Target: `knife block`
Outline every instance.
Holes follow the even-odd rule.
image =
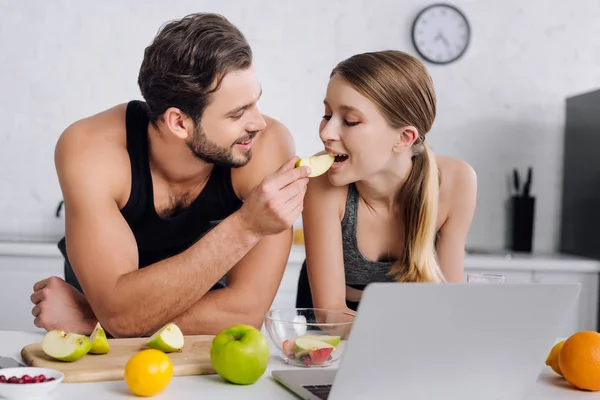
[[[511,238],[512,236],[511,250],[522,252],[531,252],[532,250],[533,235],[535,211],[535,197],[512,196],[511,201]]]

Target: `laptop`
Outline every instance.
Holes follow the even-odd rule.
[[[534,385],[547,357],[570,313],[576,312],[581,288],[580,283],[558,284],[481,284],[373,283],[366,287],[343,353],[337,367],[313,368],[298,368],[272,371],[272,377],[300,398],[310,400],[392,399],[427,400],[516,400],[525,399]]]

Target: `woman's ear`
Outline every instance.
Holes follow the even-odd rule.
[[[171,107],[164,112],[163,118],[166,126],[169,131],[177,137],[183,140],[187,139],[190,131],[193,132],[193,124],[190,118],[185,115],[179,109]]]
[[[408,126],[402,128],[397,131],[397,138],[394,144],[393,151],[399,153],[407,149],[411,148],[414,143],[418,138],[419,136],[418,132],[416,128],[412,126]]]

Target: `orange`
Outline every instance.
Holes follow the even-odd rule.
[[[556,373],[562,376],[562,373],[560,369],[559,362],[558,357],[559,359],[559,354],[563,346],[565,341],[564,340],[555,344],[551,350],[548,356],[546,361],[546,365],[551,367]]]
[[[164,352],[154,349],[147,349],[139,352],[132,356],[127,362],[124,373],[124,378],[129,389],[135,394],[139,396],[153,396],[164,390],[169,384],[173,375],[173,368],[171,360]]]
[[[559,354],[559,366],[563,376],[570,383],[578,389],[592,391],[600,391],[600,333],[593,331],[582,331],[574,334],[565,341]]]

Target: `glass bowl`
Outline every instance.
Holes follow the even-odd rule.
[[[277,348],[282,358],[287,364],[304,367],[323,367],[339,361],[343,353],[354,319],[354,314],[343,310],[304,308],[295,308],[291,309],[272,309],[265,314],[265,328],[272,341]]]

